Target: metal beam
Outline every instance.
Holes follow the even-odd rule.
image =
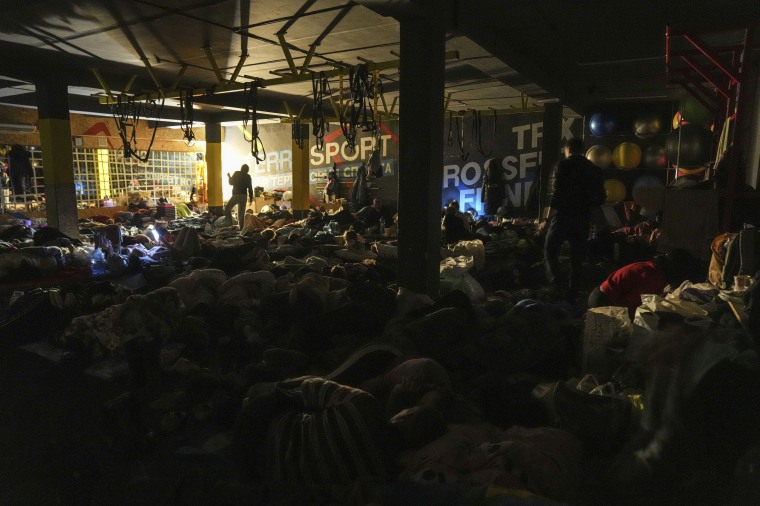
[[[291,75],[270,79],[258,79],[259,85],[264,88],[309,81],[311,81],[311,75]],[[238,92],[243,90],[246,83],[236,83],[224,83],[217,86],[214,90],[216,94]],[[399,67],[400,61],[397,60],[376,63],[372,62],[367,64],[368,71],[381,71]],[[323,72],[327,78],[331,77],[342,76],[345,71],[341,67]],[[134,97],[136,101],[152,100],[158,97],[155,93],[147,93],[140,95]],[[179,90],[163,90],[165,98],[179,98]],[[445,55],[446,60],[454,60],[459,58],[459,51],[447,51]],[[194,96],[208,95],[208,88],[197,88],[192,91]],[[113,103],[113,100],[108,97],[100,97],[101,103],[106,104]]]
[[[283,101],[283,104],[287,113],[288,117],[287,119],[282,119],[281,122],[286,123],[292,122],[295,120],[300,120],[303,114],[306,104],[302,104],[301,108],[297,114],[293,114],[289,104],[287,101]]]
[[[450,104],[451,99],[452,95],[453,92],[448,92],[450,93],[447,93],[444,105],[444,113],[446,112]]]
[[[98,68],[92,68],[91,71],[96,78],[107,95],[107,96],[113,100],[114,98],[110,88],[97,69]]]
[[[268,20],[235,28],[232,30],[239,33],[244,30],[277,23],[294,19],[299,19],[305,17],[319,14],[341,9],[348,5],[354,5],[353,1],[343,5],[320,9],[315,10],[299,14],[296,14]]]
[[[737,83],[738,79],[731,70],[724,67],[711,52],[704,47],[705,45],[697,36],[684,34],[683,38],[687,41],[703,55],[714,65],[728,77],[729,77],[732,83]]]
[[[316,49],[322,43],[325,38],[340,22],[350,11],[354,6],[356,4],[348,3],[341,10],[310,45],[307,55],[301,67],[301,72],[302,74],[306,72]]]
[[[176,89],[179,84],[182,77],[186,71],[188,67],[186,64],[182,64],[179,71],[178,72],[172,83],[171,88],[172,89]],[[126,89],[125,92],[126,94]]]
[[[202,48],[207,57],[208,60],[211,65],[219,83],[222,84],[226,81],[225,80],[218,66],[214,56],[211,51],[211,47],[207,46]]]
[[[153,70],[148,58],[143,56],[141,59],[147,70],[157,89],[160,96],[165,98],[164,92],[162,90],[162,84]]]
[[[275,35],[285,34],[290,27],[301,17],[305,14],[308,9],[317,1],[315,0],[306,0],[296,12],[281,28]]]
[[[292,75],[297,75],[298,71],[295,65],[292,55],[290,51],[289,46],[286,41],[283,33],[278,32],[277,35],[279,41]]]
[[[394,114],[394,111],[398,102],[398,96],[397,96],[393,99],[390,110],[390,111],[387,113],[391,115]]]
[[[122,93],[129,93],[137,77],[134,73],[125,85],[122,90]]]
[[[703,68],[689,57],[685,56],[681,56],[681,59],[685,61],[690,67],[704,78],[708,82],[715,87],[717,91],[723,95],[726,99],[730,98],[728,91],[724,86],[719,83],[717,83],[715,79],[710,76],[707,70]]]
[[[242,68],[245,61],[248,57],[249,56],[246,51],[245,53],[241,54],[240,58],[236,67],[231,77],[230,78],[230,82],[235,82]]]

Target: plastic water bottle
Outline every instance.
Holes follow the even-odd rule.
[[[106,272],[105,255],[99,247],[96,247],[91,256],[92,272],[94,274],[102,274]]]
[[[384,217],[381,217],[379,223],[380,231],[378,232],[382,235],[385,235],[386,223]]]

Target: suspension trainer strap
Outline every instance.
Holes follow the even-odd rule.
[[[193,131],[193,97],[192,90],[188,89],[180,89],[180,105],[181,127],[185,141],[188,146],[193,146],[195,139],[195,135]]]
[[[244,113],[243,126],[245,131],[247,131],[247,125],[250,120],[251,124],[251,138],[249,142],[251,143],[251,153],[257,162],[263,162],[266,158],[266,153],[262,142],[259,135],[257,111],[257,107],[258,83],[246,83],[244,86],[244,93],[246,97],[246,108]],[[259,148],[261,148],[261,155],[259,155]]]
[[[450,110],[449,113],[448,132],[447,143],[448,147],[454,146],[453,145],[454,141],[452,128],[453,118],[453,114]]]
[[[159,106],[155,100],[151,100],[145,103],[135,102],[134,97],[123,94],[118,94],[116,103],[112,105],[111,109],[112,115],[117,125],[118,132],[123,145],[123,154],[124,158],[128,158],[133,157],[144,163],[148,161],[160,119],[160,115],[163,109],[164,103],[163,97]],[[154,118],[153,131],[149,145],[144,156],[140,157],[136,143],[136,128],[141,117],[147,119]]]
[[[324,104],[324,98],[331,96],[331,91],[329,86],[329,82],[323,71],[318,74],[312,72],[312,87],[314,100],[312,118],[312,131],[315,138],[315,144],[318,150],[324,149],[324,139],[327,123],[325,119]]]
[[[349,68],[349,97],[346,106],[340,112],[340,123],[342,131],[347,143],[347,147],[352,155],[355,151],[356,127],[358,123],[356,101],[356,95],[358,92],[355,88],[355,76],[354,67]]]
[[[482,116],[480,111],[474,111],[475,116],[476,120],[477,140],[478,150],[482,156],[487,157],[491,155],[493,151],[494,144],[495,138],[495,129],[492,136],[491,148],[487,154],[483,148],[482,137]],[[495,128],[495,112],[494,110],[494,130]]]
[[[457,139],[460,152],[460,156],[463,162],[469,157],[469,152],[466,153],[464,148],[465,144],[464,133],[464,121],[462,121],[460,126],[460,118],[456,116],[455,122],[456,120]]]

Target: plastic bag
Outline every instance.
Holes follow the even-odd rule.
[[[474,260],[474,269],[481,269],[485,264],[485,248],[483,242],[477,239],[476,240],[464,241],[460,241],[450,248],[455,255],[459,255],[472,256]]]
[[[657,296],[646,296],[642,295],[642,307],[646,310],[653,312],[665,312],[676,313],[684,317],[695,317],[704,318],[708,316],[708,311],[695,302],[681,300],[676,297],[669,296],[665,298]]]
[[[620,364],[631,333],[632,327],[627,308],[623,307],[609,306],[603,307],[591,308],[586,312],[583,331],[582,370],[584,374],[589,373],[607,379]]]
[[[451,257],[445,259],[440,262],[440,275],[445,278],[460,277],[468,273],[474,264],[474,258],[471,256],[463,256]]]
[[[485,291],[476,279],[472,277],[469,273],[465,272],[461,279],[462,280],[461,289],[468,297],[472,302],[477,303],[482,302],[485,297]]]

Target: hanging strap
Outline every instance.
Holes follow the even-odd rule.
[[[122,141],[125,159],[132,157],[143,163],[148,161],[155,138],[157,128],[164,105],[164,99],[162,98],[159,106],[156,100],[151,100],[144,103],[139,103],[135,102],[134,97],[121,94],[117,95],[117,103],[111,106],[111,111],[117,126],[120,137]],[[136,127],[142,116],[145,119],[154,118],[153,130],[150,142],[146,151],[145,155],[141,157],[138,153],[136,142]]]
[[[324,72],[320,72],[317,77],[317,73],[312,73],[312,87],[314,100],[312,118],[312,132],[315,137],[315,144],[318,150],[324,149],[324,137],[327,127],[327,123],[325,119],[324,104],[324,98],[331,96],[331,91],[329,86],[329,82]]]
[[[244,93],[246,97],[246,107],[243,120],[243,128],[247,133],[247,127],[249,120],[251,123],[251,137],[249,141],[251,144],[251,153],[257,162],[263,162],[266,158],[266,153],[260,138],[257,122],[257,99],[258,83],[246,83],[244,86]],[[259,156],[259,146],[261,146],[261,156]]]
[[[193,131],[193,93],[191,89],[180,89],[180,105],[181,127],[185,141],[188,146],[193,146],[195,139],[195,135]]]
[[[495,111],[494,112],[494,123],[493,127],[492,140],[490,149],[487,154],[483,148],[482,137],[482,121],[481,112],[474,110],[473,113],[473,135],[477,140],[477,144],[478,150],[483,157],[488,157],[492,154],[495,140],[495,128],[496,124]]]
[[[452,128],[453,118],[453,114],[450,110],[449,113],[449,121],[448,126],[449,126],[448,130],[447,145],[449,147],[453,146],[454,141]]]
[[[462,121],[460,126],[460,118],[456,116],[455,122],[456,120],[457,140],[460,151],[460,156],[463,162],[469,157],[469,152],[465,152],[464,145],[465,145],[464,134],[464,122]]]

